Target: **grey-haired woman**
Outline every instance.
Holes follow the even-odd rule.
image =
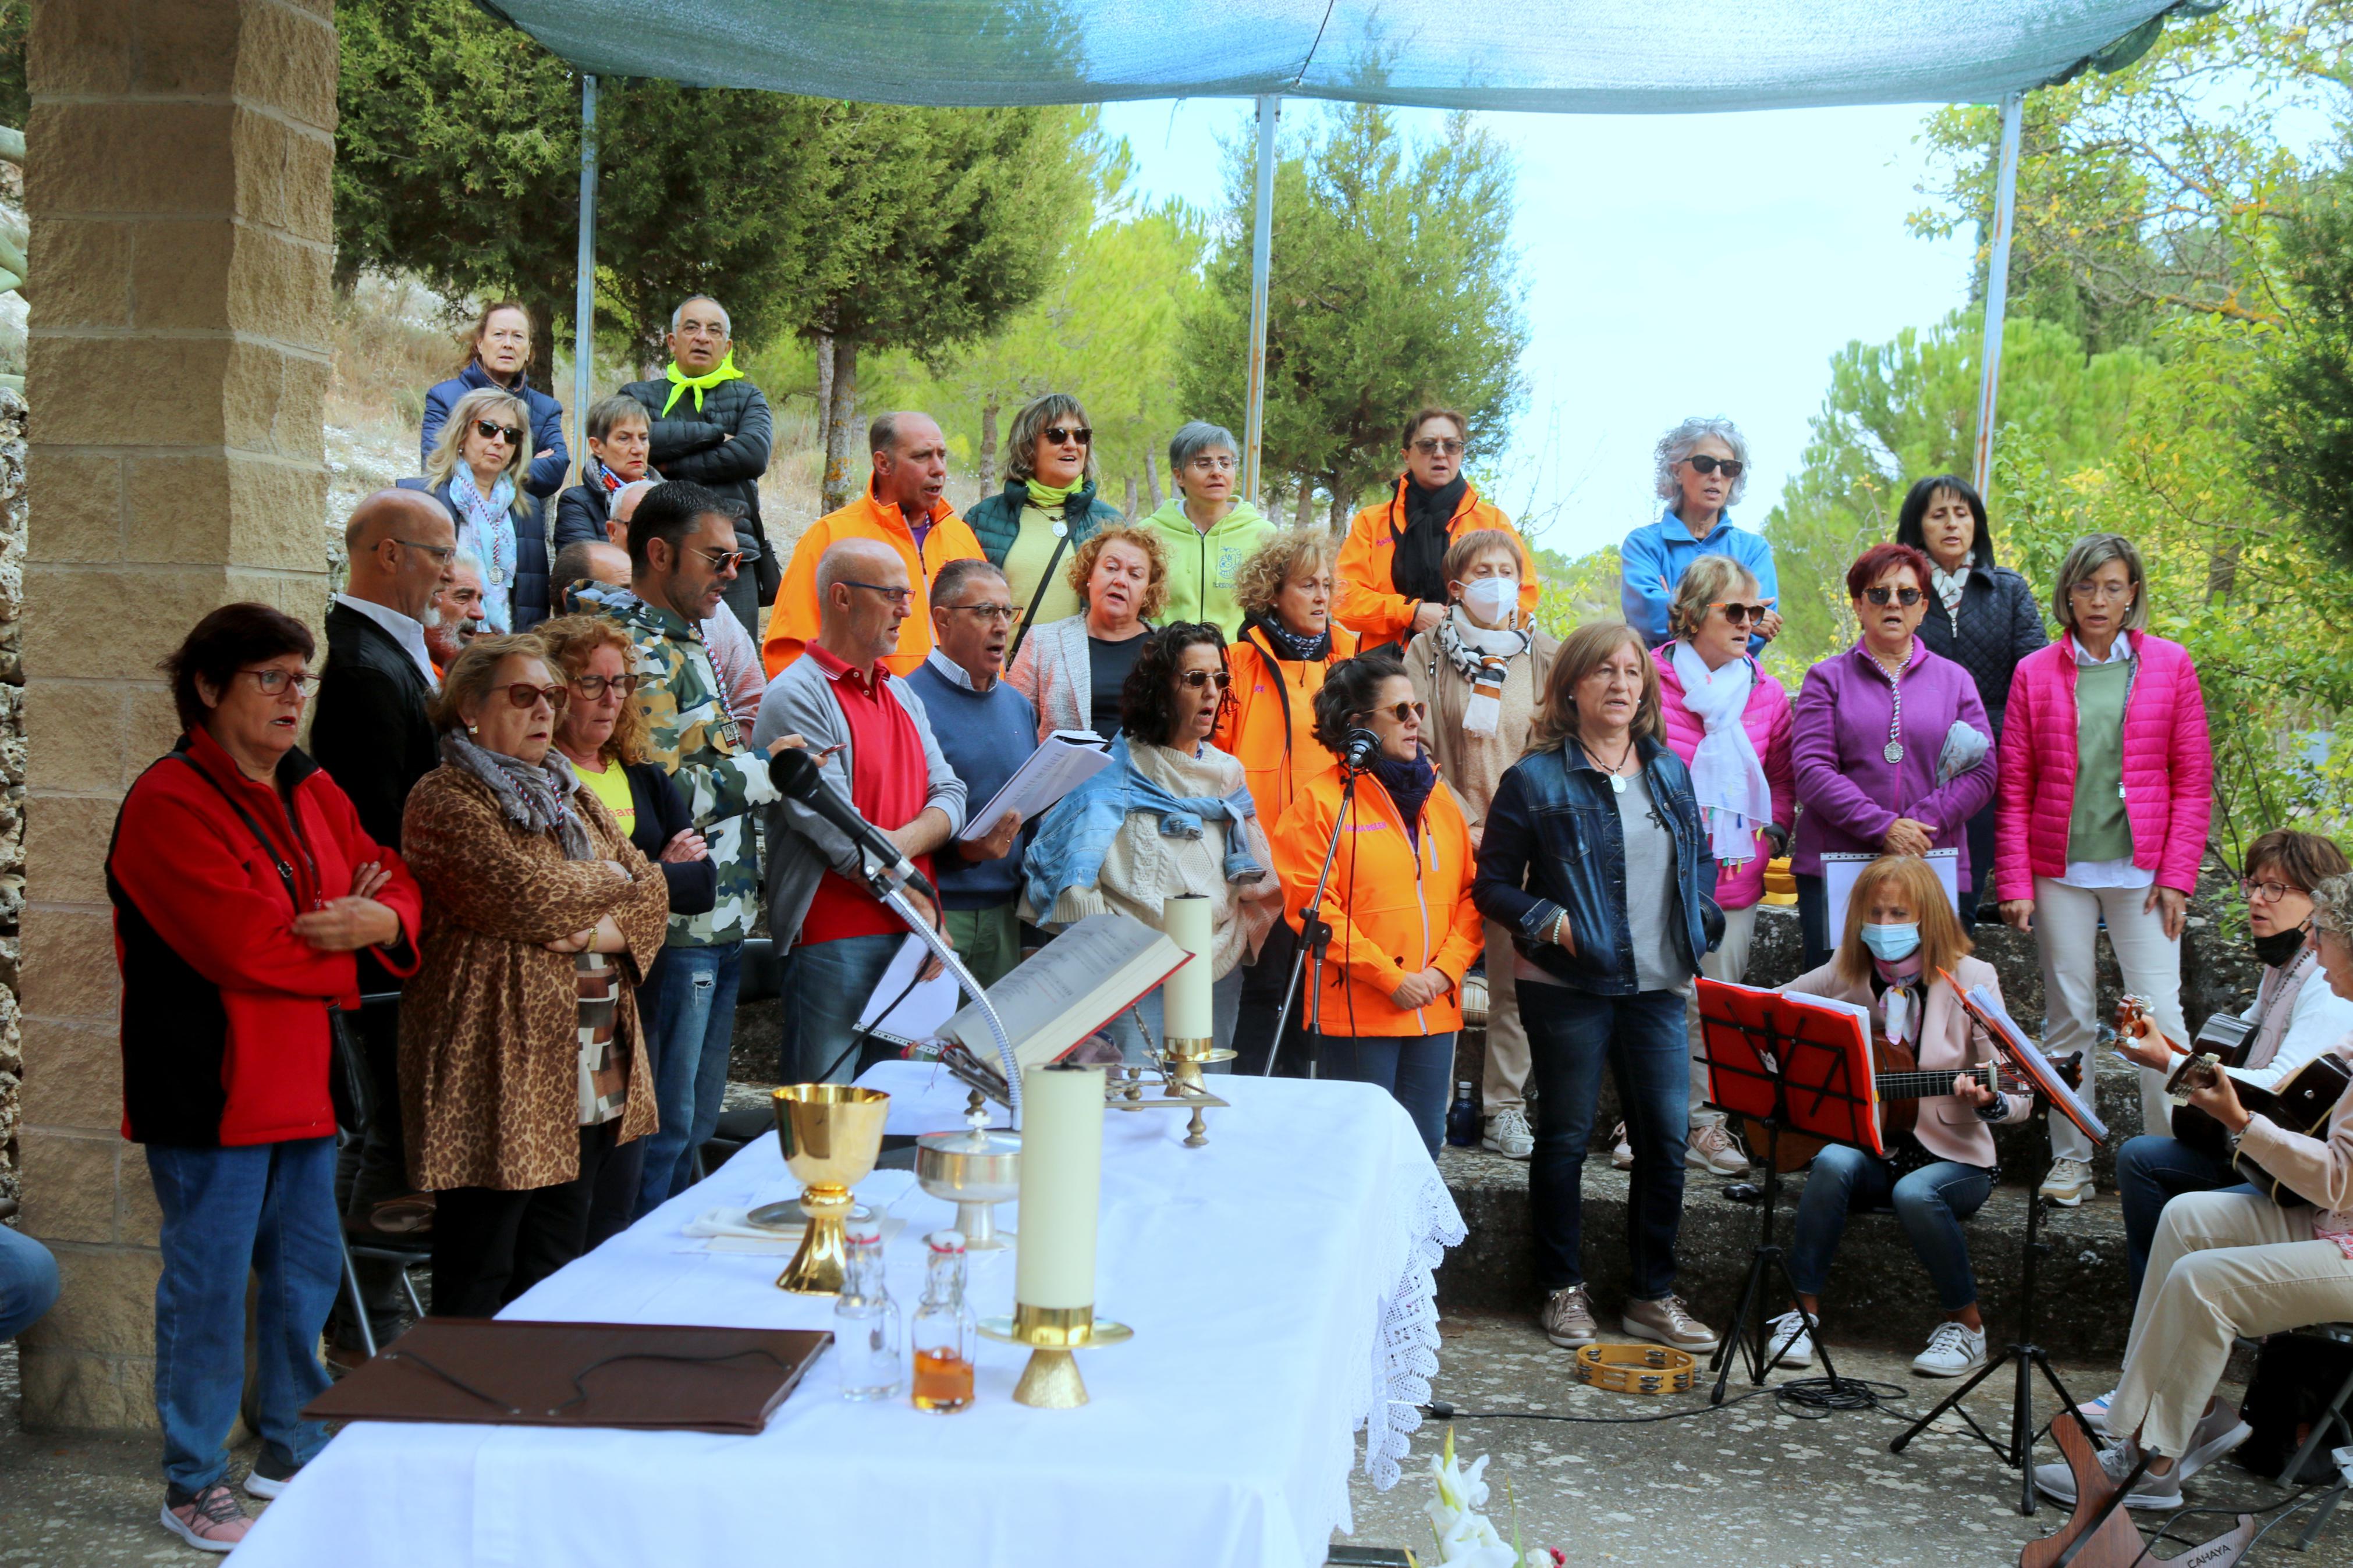
[[[1229,429],[1198,419],[1180,426],[1168,444],[1169,470],[1175,492],[1144,521],[1159,531],[1170,561],[1167,619],[1216,624],[1230,644],[1236,639],[1247,614],[1235,595],[1237,578],[1244,563],[1275,534],[1275,526],[1248,499],[1238,499],[1239,472],[1238,444]]]
[[[1778,578],[1770,545],[1761,535],[1734,526],[1728,510],[1743,497],[1749,458],[1745,438],[1731,419],[1692,417],[1665,433],[1654,448],[1656,495],[1666,504],[1660,520],[1631,531],[1621,545],[1621,603],[1625,620],[1654,648],[1671,638],[1670,610],[1683,572],[1703,554],[1722,554],[1738,561],[1756,579],[1767,612],[1750,638],[1749,652],[1757,654],[1779,631]]]
[[[1007,441],[1003,489],[976,502],[964,516],[988,560],[1005,573],[1018,615],[1008,664],[1030,627],[1078,615],[1082,605],[1060,575],[1070,552],[1103,525],[1122,521],[1122,513],[1098,495],[1092,431],[1083,406],[1069,394],[1050,393],[1030,401],[1016,414]]]

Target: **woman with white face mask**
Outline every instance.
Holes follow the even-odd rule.
[[[1464,811],[1474,851],[1497,782],[1522,754],[1559,644],[1520,607],[1526,572],[1517,538],[1502,529],[1474,529],[1461,533],[1446,551],[1441,564],[1450,603],[1439,625],[1414,637],[1406,653],[1407,673],[1430,716],[1423,742]],[[1528,1158],[1534,1140],[1525,1115],[1525,1088],[1531,1068],[1527,1037],[1519,1016],[1513,977],[1514,952],[1509,929],[1490,920],[1485,928],[1488,1015],[1482,1106],[1484,1148],[1514,1159]]]
[[[1797,1297],[1791,1310],[1773,1321],[1770,1346],[1785,1365],[1810,1366],[1820,1324],[1820,1297],[1849,1214],[1893,1206],[1908,1241],[1933,1281],[1944,1315],[1912,1369],[1924,1376],[1959,1377],[1984,1363],[1986,1338],[1962,1224],[1986,1202],[1999,1173],[1990,1125],[2021,1121],[2031,1108],[2030,1096],[2000,1093],[1974,1079],[1957,1078],[1950,1093],[1917,1100],[1915,1130],[1889,1133],[1885,1160],[1852,1146],[1831,1145],[1816,1155],[1800,1197],[1788,1262]],[[1912,1047],[1916,1071],[1934,1072],[1983,1066],[1994,1059],[1991,1045],[1962,1008],[1957,992],[1984,987],[2000,999],[2000,981],[1992,965],[1977,958],[1935,871],[1921,858],[1890,855],[1871,862],[1858,876],[1848,904],[1843,937],[1830,963],[1799,977],[1782,990],[1854,1003],[1871,1014],[1875,1068],[1889,1071],[1891,1042]]]

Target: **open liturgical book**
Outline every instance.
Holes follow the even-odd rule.
[[[987,991],[1023,1069],[1059,1058],[1166,980],[1193,956],[1163,933],[1125,914],[1105,912],[1078,921]],[[1006,1099],[995,1041],[985,1016],[976,1003],[955,1013],[937,1032],[944,1056],[965,1079],[1003,1102]]]

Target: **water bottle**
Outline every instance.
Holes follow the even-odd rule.
[[[1469,1148],[1478,1144],[1480,1129],[1479,1102],[1473,1084],[1469,1080],[1460,1080],[1446,1119],[1446,1141],[1451,1146]]]
[[[901,1311],[886,1289],[880,1218],[854,1218],[845,1222],[845,1279],[834,1304],[833,1327],[841,1394],[846,1400],[867,1401],[897,1397],[906,1387],[906,1367]]]

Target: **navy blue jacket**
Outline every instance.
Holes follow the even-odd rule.
[[[1599,995],[1628,995],[1637,992],[1636,969],[1626,904],[1624,840],[1616,800],[1605,773],[1578,752],[1571,763],[1566,743],[1524,757],[1503,775],[1484,822],[1472,898],[1482,914],[1512,929],[1518,952],[1569,987]],[[1695,973],[1700,955],[1715,947],[1724,930],[1724,915],[1712,896],[1718,870],[1685,764],[1664,744],[1646,739],[1637,742],[1648,787],[1667,817],[1675,844],[1677,908],[1670,925],[1685,961]],[[1549,940],[1550,928],[1565,908],[1576,946],[1573,953]]]
[[[437,384],[426,393],[420,443],[420,468],[428,458],[451,409],[468,392],[492,387],[516,395],[525,400],[532,425],[532,454],[546,449],[549,456],[531,458],[523,489],[533,499],[554,495],[562,486],[570,460],[564,434],[562,407],[554,396],[532,388],[524,378],[509,387],[496,382],[475,361],[459,376]]]

